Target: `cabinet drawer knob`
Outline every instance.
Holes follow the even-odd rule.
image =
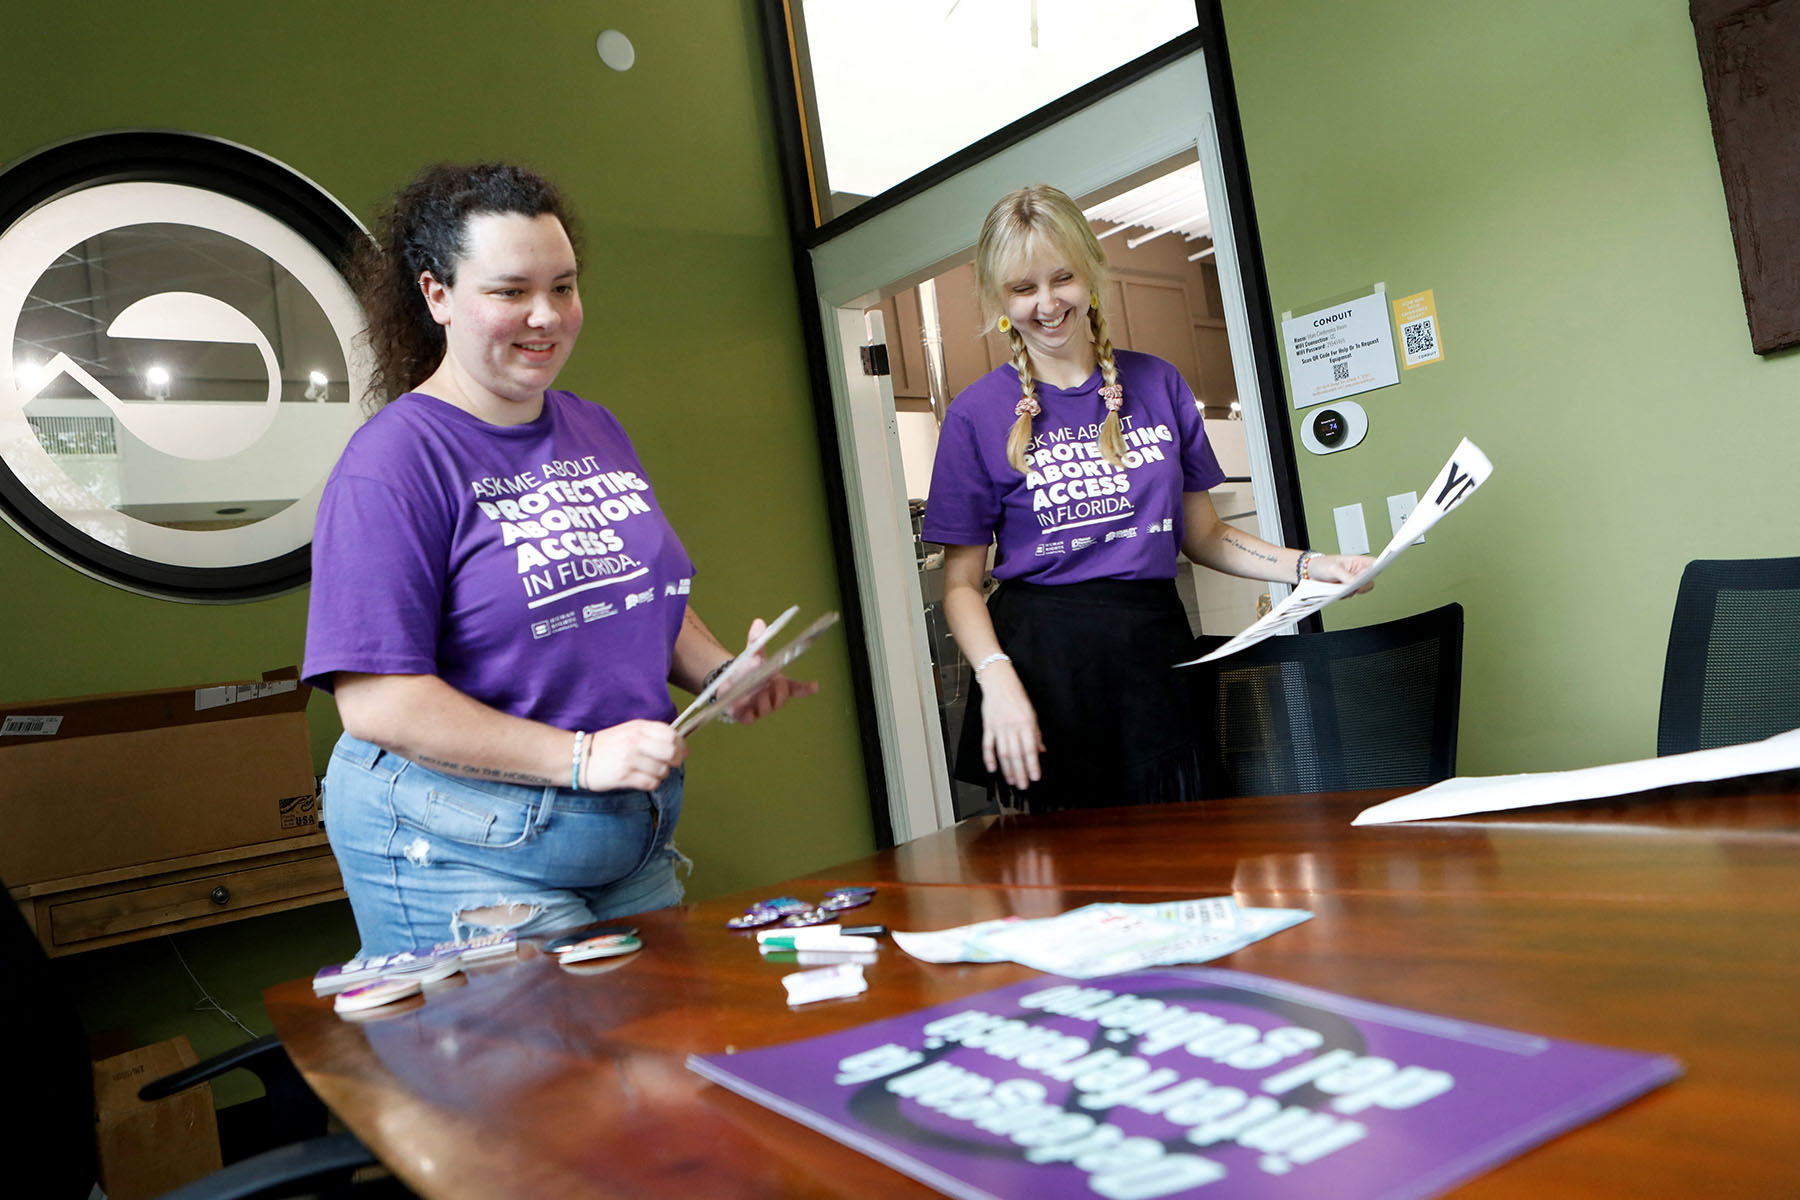
[[[231,894],[227,886],[221,885],[215,887],[210,894],[210,898],[215,905],[224,906],[230,902]]]

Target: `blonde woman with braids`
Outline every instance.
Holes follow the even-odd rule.
[[[1369,566],[1368,558],[1322,555],[1274,546],[1222,523],[1206,493],[1224,479],[1189,386],[1171,365],[1153,356],[1112,348],[1102,302],[1107,274],[1104,254],[1080,209],[1060,190],[1039,184],[1009,193],[989,212],[976,247],[976,277],[984,319],[1008,338],[1013,360],[968,386],[949,407],[940,437],[922,536],[946,546],[945,612],[953,635],[978,676],[956,764],[959,779],[1009,787],[1014,801],[1033,810],[1200,799],[1199,764],[1187,677],[1171,668],[1191,647],[1192,635],[1174,582],[1180,553],[1223,573],[1270,581],[1347,580]],[[997,546],[992,575],[1001,583],[987,603],[982,598],[990,542]]]

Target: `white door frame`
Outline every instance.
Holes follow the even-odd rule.
[[[1202,49],[1190,53],[810,250],[824,343],[865,627],[894,837],[899,844],[954,823],[952,797],[929,655],[893,406],[846,348],[863,344],[863,309],[877,301],[880,290],[967,255],[988,208],[1006,190],[1046,180],[1079,198],[1197,146],[1215,233],[1214,241],[1227,327],[1259,512],[1278,513],[1258,378]],[[1287,590],[1276,584],[1271,598],[1279,602]]]

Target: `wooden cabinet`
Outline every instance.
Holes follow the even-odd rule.
[[[916,289],[908,289],[882,302],[880,308],[884,317],[891,380],[896,400],[930,400],[930,390],[922,334],[922,324],[919,297]]]
[[[285,910],[345,897],[337,866],[323,832],[86,876],[52,880],[10,889],[42,943],[53,957]]]
[[[308,693],[291,667],[264,679],[98,696],[56,698],[0,707],[0,714],[39,730],[35,735],[0,739],[0,875],[52,956],[92,949],[344,897],[341,882],[324,834],[305,711]]]

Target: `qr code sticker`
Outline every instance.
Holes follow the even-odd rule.
[[[1348,361],[1338,361],[1331,364],[1333,382],[1347,380],[1350,374],[1350,366]]]
[[[1406,358],[1410,362],[1436,357],[1438,352],[1435,334],[1435,325],[1432,318],[1427,317],[1419,321],[1403,325],[1402,330]]]

